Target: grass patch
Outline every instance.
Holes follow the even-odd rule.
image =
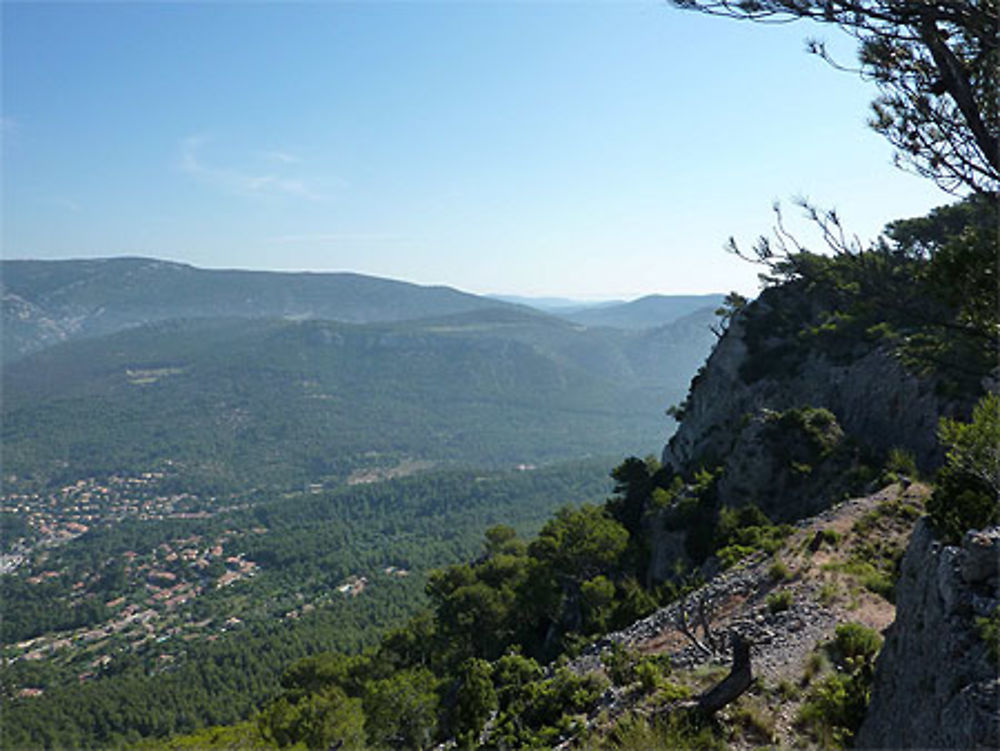
[[[818,593],[818,599],[820,603],[827,606],[833,603],[838,593],[838,588],[834,582],[825,582],[821,587]]]
[[[584,751],[612,750],[617,751],[725,751],[726,745],[720,726],[716,723],[701,718],[695,713],[678,711],[651,719],[632,712],[619,720],[605,738],[592,740],[583,746]]]
[[[830,664],[828,659],[824,653],[820,651],[813,651],[807,659],[803,675],[802,685],[807,685],[813,681],[813,679],[827,670]]]
[[[766,606],[769,612],[772,614],[788,610],[794,602],[794,598],[792,592],[788,590],[783,590],[776,592],[769,593],[766,599]]]
[[[768,576],[771,581],[776,582],[781,582],[786,581],[792,577],[792,573],[788,566],[780,559],[776,559],[771,565],[768,570]]]
[[[734,725],[742,729],[745,738],[769,743],[773,741],[775,736],[775,722],[774,715],[757,700],[745,699],[732,711],[731,720]]]
[[[780,700],[785,702],[796,701],[801,696],[799,689],[789,680],[783,678],[778,683],[773,690],[773,694]]]

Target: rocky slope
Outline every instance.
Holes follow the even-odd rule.
[[[919,470],[930,475],[945,459],[936,431],[942,417],[967,418],[976,395],[995,387],[997,370],[958,382],[940,370],[907,364],[899,335],[881,336],[849,322],[852,316],[809,294],[807,285],[793,283],[772,287],[730,318],[729,327],[678,409],[682,424],[663,452],[665,470],[689,483],[665,510],[646,515],[651,581],[670,579],[676,559],[691,560],[689,533],[668,521],[688,502],[711,503],[714,509],[755,504],[774,521],[797,521],[798,531],[775,560],[765,559],[721,574],[686,599],[593,646],[580,664],[596,667],[600,653],[618,642],[646,654],[670,653],[675,679],[694,693],[706,688],[705,664],[718,664],[712,679],[722,676],[733,634],[751,640],[756,685],[720,715],[731,747],[852,745],[863,748],[998,748],[1000,743],[1000,667],[995,643],[999,617],[1000,530],[969,532],[961,547],[943,547],[925,521],[910,536],[925,487],[898,488],[844,503],[838,502],[875,478],[888,457],[908,455]],[[837,660],[837,642],[846,623],[858,623],[888,634],[874,677],[870,663],[847,659],[826,679],[822,660]],[[606,702],[607,713],[663,715],[663,704],[636,698],[632,687]],[[698,626],[702,604],[708,604],[705,626]],[[712,560],[701,571],[713,574]],[[864,711],[870,685],[871,705]]]
[[[734,633],[751,642],[752,686],[748,692],[718,716],[729,748],[739,749],[765,746],[826,748],[832,740],[803,719],[804,709],[827,677],[835,672],[827,654],[839,625],[853,623],[880,632],[894,620],[896,609],[890,599],[892,569],[901,554],[929,491],[925,485],[894,484],[868,496],[851,499],[799,523],[781,550],[771,557],[759,554],[716,576],[703,587],[620,632],[611,633],[584,650],[570,665],[578,672],[607,672],[610,651],[624,647],[641,656],[670,656],[670,681],[692,696],[709,687],[727,672]],[[652,715],[666,711],[661,700],[632,683],[610,687],[599,710],[586,719],[591,735],[598,739],[625,715],[632,713]],[[702,602],[705,606],[707,633],[698,615]],[[697,645],[685,628],[705,647]]]

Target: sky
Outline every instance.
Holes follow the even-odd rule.
[[[849,230],[868,241],[891,219],[918,215],[952,200],[931,183],[893,167],[891,146],[865,125],[874,86],[804,53],[804,39],[820,36],[848,63],[854,48],[833,29],[797,24],[760,26],[678,10],[666,2],[636,2],[92,3],[2,3],[2,257],[46,259],[142,255],[215,268],[357,272],[484,293],[627,299],[654,293],[757,292],[757,268],[723,252],[730,235],[746,246],[773,225],[772,204],[781,200],[793,230],[809,244],[815,241],[791,202],[798,196],[837,210]]]

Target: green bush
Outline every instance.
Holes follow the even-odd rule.
[[[843,437],[843,432],[838,423],[834,414],[829,409],[806,406],[801,408],[791,409],[779,414],[776,418],[781,428],[787,431],[800,431],[805,437],[812,451],[819,457],[824,457],[832,452]]]
[[[788,610],[791,606],[793,602],[793,596],[791,591],[787,590],[783,590],[776,592],[769,593],[766,599],[766,606],[769,612],[772,614]]]
[[[728,567],[745,557],[760,550],[770,555],[778,551],[792,531],[791,525],[775,525],[754,503],[734,508],[725,506],[719,510],[714,533],[714,542],[716,554],[724,567]]]
[[[986,644],[988,649],[989,654],[994,663],[1000,663],[1000,606],[997,606],[989,616],[977,618],[976,621],[980,636]]]
[[[850,622],[840,624],[836,627],[834,640],[831,644],[831,650],[845,665],[852,661],[863,660],[868,661],[873,660],[881,648],[883,639],[878,632],[859,623]]]
[[[742,560],[758,552],[757,548],[744,545],[732,544],[734,545],[728,545],[716,551],[716,555],[723,569],[730,568]]]
[[[848,744],[863,720],[870,694],[870,686],[857,675],[834,674],[827,677],[813,688],[797,714],[796,723],[805,730],[824,748],[843,748]]]
[[[881,483],[890,484],[899,480],[901,475],[912,479],[918,479],[918,471],[914,455],[910,452],[899,448],[892,448],[888,455],[880,479]]]
[[[853,557],[848,562],[831,567],[856,577],[863,587],[889,601],[894,603],[895,591],[894,573],[881,570],[867,560],[860,560]]]
[[[946,464],[938,473],[937,485],[926,509],[935,528],[946,542],[957,543],[967,530],[980,528],[1000,522],[1000,396],[989,393],[979,401],[973,411],[971,423],[964,423],[946,418],[941,420],[939,428],[939,440],[947,447]]]
[[[488,719],[498,706],[498,701],[492,678],[492,666],[485,660],[474,658],[466,661],[460,669],[460,683],[453,712],[452,731],[458,740],[460,746],[467,748],[475,747]]]
[[[787,565],[781,560],[775,560],[768,569],[768,576],[772,581],[777,582],[785,581],[791,578],[792,574]]]
[[[881,647],[882,638],[876,631],[857,623],[842,623],[837,626],[834,639],[825,647],[836,662],[837,672],[826,677],[811,688],[796,718],[797,724],[808,732],[823,748],[840,748],[849,745],[864,718],[869,700],[873,675],[872,664]],[[822,652],[816,652],[810,658],[815,664],[812,676],[823,670]]]
[[[508,677],[505,669],[496,670],[494,675],[500,707],[491,736],[491,742],[502,748],[550,747],[562,733],[570,731],[574,723],[573,716],[590,710],[607,686],[607,681],[592,673],[579,676],[565,667],[558,667],[551,677],[523,682],[518,674],[513,685],[504,686],[499,682]],[[506,657],[497,662],[511,659]]]
[[[636,680],[636,667],[639,660],[639,654],[633,649],[625,646],[615,641],[610,648],[601,653],[602,662],[613,685],[621,687],[629,685]]]

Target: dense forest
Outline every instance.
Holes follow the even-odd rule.
[[[258,575],[224,588],[211,588],[171,617],[174,626],[158,630],[166,637],[130,643],[124,635],[110,637],[111,659],[84,685],[78,687],[77,674],[95,656],[80,645],[81,659],[69,662],[20,660],[3,666],[6,746],[97,747],[132,743],[140,736],[184,732],[206,724],[227,723],[243,717],[275,692],[279,673],[292,659],[322,649],[351,653],[374,642],[382,630],[407,618],[425,602],[424,587],[430,569],[476,555],[483,528],[514,520],[522,532],[536,531],[559,504],[601,500],[609,489],[605,459],[529,471],[433,473],[316,494],[301,494],[262,502],[209,519],[124,522],[93,531],[47,553],[39,565],[3,578],[4,645],[57,630],[100,628],[114,616],[105,602],[141,591],[144,577],[137,580],[127,565],[131,553],[147,554],[165,543],[197,534],[211,540],[213,531],[259,529],[231,541],[225,553],[258,563]],[[181,580],[201,581],[214,574],[177,561],[167,571]],[[188,642],[180,633],[204,633],[185,628],[210,619],[234,624]],[[336,590],[348,577],[364,575],[368,585],[358,596],[344,596]],[[27,581],[39,570],[60,570],[64,575],[40,585]],[[24,686],[45,690],[45,696],[17,699],[14,695]],[[81,579],[87,583],[83,594],[72,584]]]
[[[169,464],[183,475],[189,490],[215,494],[252,487],[347,481],[353,472],[389,468],[406,461],[500,467],[627,451],[642,453],[661,444],[667,423],[662,409],[682,396],[684,385],[711,345],[710,310],[650,330],[585,329],[534,311],[492,309],[416,322],[359,325],[321,321],[206,319],[159,322],[98,338],[81,339],[50,348],[6,367],[3,424],[5,471],[23,482],[54,484],[96,474],[139,472]]]

